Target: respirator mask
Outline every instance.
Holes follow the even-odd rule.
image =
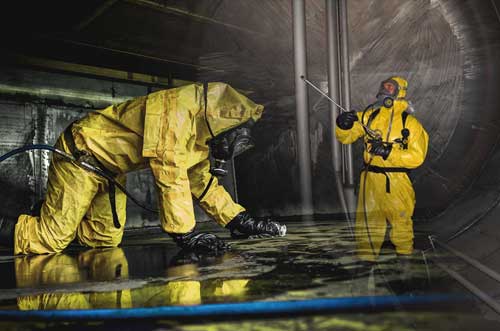
[[[399,85],[394,79],[389,79],[382,82],[379,91],[376,96],[377,100],[374,106],[378,108],[383,106],[387,108],[391,108],[394,104],[394,100],[396,100],[399,93]]]
[[[206,143],[208,144],[213,161],[209,171],[213,176],[222,177],[228,175],[227,162],[240,155],[246,151],[254,147],[255,145],[251,135],[251,129],[256,122],[252,119],[251,119],[236,127],[215,136],[212,130],[207,116],[208,100],[207,91],[208,93],[208,84],[204,84],[205,117],[205,121],[210,134],[213,137]]]
[[[243,124],[226,132],[220,134],[212,138],[208,143],[213,160],[213,164],[210,170],[211,174],[219,177],[227,175],[228,171],[226,168],[228,161],[240,155],[255,146],[254,142],[251,136],[251,128],[255,122],[252,119]]]

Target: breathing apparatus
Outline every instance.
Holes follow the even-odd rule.
[[[214,135],[209,122],[207,114],[208,102],[208,84],[204,83],[204,111],[205,121],[211,137],[211,139],[207,141],[213,161],[209,171],[213,176],[222,177],[228,175],[227,162],[242,154],[256,145],[251,135],[251,129],[256,122],[252,119],[251,119],[236,127],[217,135]]]

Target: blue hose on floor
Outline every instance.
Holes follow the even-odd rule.
[[[210,318],[210,319],[240,316],[253,317],[274,316],[274,317],[304,314],[337,313],[355,313],[377,311],[400,310],[402,306],[406,308],[425,307],[428,311],[430,306],[456,304],[470,299],[466,296],[460,295],[434,294],[436,295],[414,296],[409,295],[397,296],[378,296],[356,297],[330,298],[289,301],[264,301],[237,303],[205,304],[192,306],[169,306],[116,309],[48,310],[0,310],[0,320],[20,320],[27,321],[31,320],[62,321],[91,320],[156,319],[175,319]]]

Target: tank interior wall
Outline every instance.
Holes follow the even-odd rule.
[[[417,195],[416,218],[429,220],[440,215],[470,188],[482,171],[485,161],[494,151],[499,135],[499,72],[500,21],[496,9],[498,5],[496,1],[444,0],[423,1],[391,0],[385,1],[361,0],[349,2],[349,31],[352,103],[354,109],[360,111],[373,101],[381,80],[393,75],[401,75],[409,80],[408,96],[416,110],[415,116],[422,122],[430,137],[428,156],[425,164],[411,174]],[[208,52],[199,58],[200,64],[221,70],[217,72],[200,72],[199,79],[226,81],[236,86],[253,91],[252,97],[266,105],[264,116],[257,128],[257,148],[242,157],[236,163],[240,196],[243,203],[257,213],[287,216],[297,214],[300,199],[296,151],[297,147],[293,77],[293,48],[291,32],[291,1],[261,1],[258,6],[246,1],[223,1],[214,14],[214,18],[251,29],[253,34],[231,34],[234,45],[226,52]],[[336,213],[340,211],[333,176],[329,140],[333,129],[326,100],[310,89],[310,133],[315,213]],[[308,1],[306,12],[309,79],[326,91],[327,87],[325,12],[325,2],[321,0]],[[354,146],[355,174],[360,173],[362,145],[358,143]],[[204,31],[207,49],[214,44],[209,26]]]

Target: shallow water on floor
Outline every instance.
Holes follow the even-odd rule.
[[[232,249],[224,254],[214,255],[191,254],[180,251],[164,234],[153,231],[147,234],[129,235],[120,248],[87,250],[74,247],[62,254],[6,258],[0,263],[0,310],[88,309],[144,307],[254,301],[276,301],[304,299],[391,295],[423,295],[437,293],[462,293],[461,288],[428,260],[434,257],[417,250],[411,257],[403,258],[397,256],[390,245],[384,246],[376,264],[361,262],[356,255],[356,246],[345,223],[323,221],[308,225],[298,222],[288,222],[288,235],[283,238],[243,240],[231,240],[223,229],[216,229],[204,223],[201,228],[209,228],[232,243]],[[208,325],[215,330],[241,329],[344,330],[387,330],[388,325],[401,319],[396,313],[365,314],[359,319],[325,316],[275,319],[271,322],[226,322],[198,325],[176,325],[175,330],[205,330]],[[429,307],[430,313],[414,312],[409,314],[420,321],[437,319],[439,314]],[[443,321],[453,321],[459,316],[465,318],[463,313],[443,312]],[[152,329],[169,328],[173,325],[157,322]],[[406,326],[400,324],[400,330],[407,330]],[[380,316],[391,316],[387,321]]]

